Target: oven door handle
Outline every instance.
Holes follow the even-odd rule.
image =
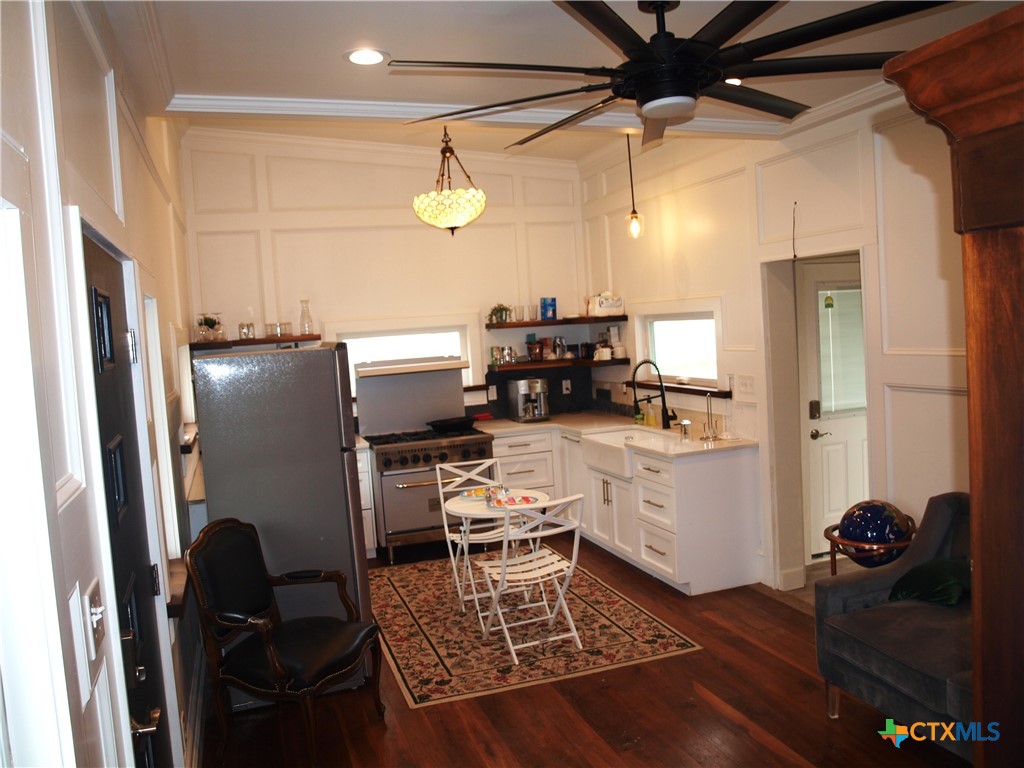
[[[395,486],[398,489],[408,489],[432,486],[437,486],[437,480],[430,480],[428,481],[421,481],[405,483],[396,483]],[[455,481],[456,477],[442,480],[443,483],[447,484]]]

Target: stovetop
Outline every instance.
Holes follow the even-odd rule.
[[[446,441],[456,438],[480,436],[486,434],[479,430],[471,429],[460,431],[439,432],[434,430],[423,430],[364,436],[368,443],[375,448],[382,446],[433,441]]]
[[[478,458],[492,458],[493,435],[475,429],[453,432],[438,432],[430,429],[426,430],[362,436],[370,445],[375,455],[377,472],[426,468],[441,463],[462,461]]]

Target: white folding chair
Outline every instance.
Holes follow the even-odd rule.
[[[582,493],[568,497],[506,508],[502,529],[502,550],[500,558],[475,560],[472,564],[482,578],[469,580],[485,638],[500,629],[503,634],[514,664],[519,664],[517,650],[538,644],[572,638],[577,648],[582,649],[582,644],[566,602],[566,597],[577,562],[579,543],[579,513],[572,508],[582,501]],[[552,631],[560,615],[564,617],[568,629],[560,633],[548,633],[533,639],[513,639],[510,630],[545,620]],[[567,558],[542,545],[544,538],[566,533],[572,534],[572,554]],[[479,580],[486,588],[488,593],[482,595],[476,587]]]
[[[489,544],[501,542],[504,532],[503,516],[497,511],[493,520],[465,521],[458,522],[445,511],[446,500],[466,492],[484,492],[486,488],[502,484],[499,460],[492,459],[436,464],[436,473],[446,540],[453,572],[453,583],[460,608],[464,613],[466,601],[473,599],[467,590],[467,582],[472,576],[468,560],[469,544]]]

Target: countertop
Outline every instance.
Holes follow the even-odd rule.
[[[730,438],[707,442],[692,438],[687,441],[678,440],[679,430],[677,426],[667,430],[637,426],[632,418],[599,412],[554,414],[548,421],[522,423],[507,419],[479,420],[474,426],[497,437],[554,429],[581,437],[630,429],[638,429],[650,435],[651,441],[641,439],[630,444],[631,449],[639,453],[666,458],[731,450],[757,446],[757,441],[744,438]]]
[[[635,425],[632,418],[594,411],[589,412],[554,414],[547,421],[531,422],[519,422],[508,419],[497,419],[479,420],[474,423],[475,427],[496,436],[550,429],[558,429],[579,435],[595,432],[629,428]]]

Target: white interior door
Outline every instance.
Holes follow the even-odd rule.
[[[846,510],[857,501],[864,499],[868,487],[866,387],[862,305],[859,263],[854,256],[799,264],[797,271],[797,315],[800,346],[803,487],[805,518],[805,552],[808,563],[814,555],[828,552],[829,544],[822,534],[826,527],[837,524]]]

